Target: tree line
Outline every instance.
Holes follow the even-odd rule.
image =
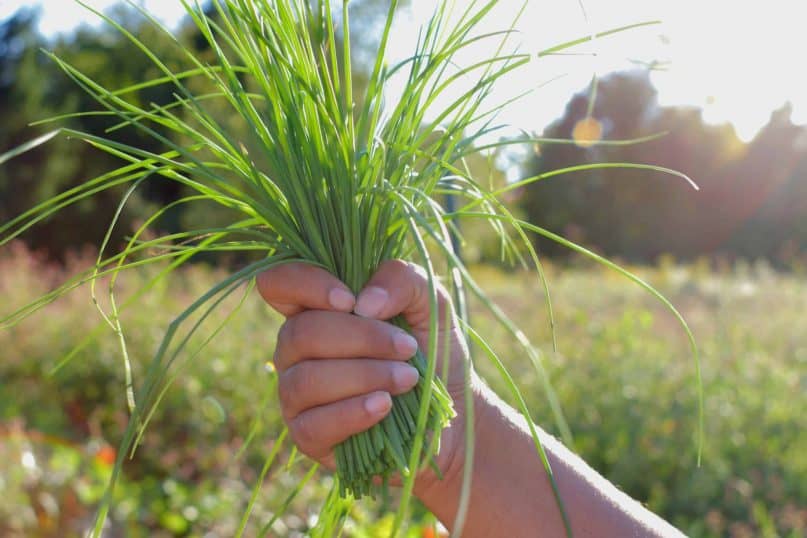
[[[607,168],[583,171],[539,181],[521,189],[515,201],[527,219],[604,253],[639,262],[652,262],[665,253],[685,260],[706,255],[753,259],[765,258],[784,265],[803,256],[807,246],[807,128],[792,123],[788,104],[773,112],[769,122],[748,144],[739,139],[731,126],[706,124],[699,109],[660,106],[647,72],[614,73],[600,80],[594,103],[588,103],[592,93],[586,89],[571,98],[562,117],[544,130],[542,138],[572,139],[581,132],[611,140],[625,140],[666,133],[649,141],[625,145],[529,143],[534,150],[520,165],[524,178],[583,163],[641,163],[668,167],[685,173],[700,185],[698,193],[677,178],[646,170]],[[48,49],[109,88],[124,87],[158,76],[157,68],[115,29],[105,25],[98,28],[83,27],[68,35],[49,40],[36,32],[36,11],[22,10],[0,25],[0,154],[54,127],[28,125],[34,120],[101,109],[40,50]],[[0,222],[4,222],[43,199],[118,167],[121,161],[86,145],[59,138],[0,167]],[[69,208],[26,232],[24,238],[31,246],[58,260],[82,245],[99,245],[124,191],[110,190]],[[143,185],[127,204],[112,241],[121,240],[144,215],[183,196],[176,183],[153,180]],[[182,65],[183,59],[171,39],[126,8],[113,15],[146,42],[169,66]],[[356,50],[373,50],[370,30],[384,16],[383,1],[355,1],[356,17],[369,31],[357,33]],[[161,220],[160,227],[167,232],[177,231],[192,222],[227,217],[214,211],[192,212],[176,207]],[[118,121],[107,116],[81,115],[64,121],[70,127],[104,135]],[[142,103],[164,104],[173,101],[172,87],[166,84],[132,92],[126,97]],[[160,152],[158,143],[132,128],[111,133],[118,141]],[[189,23],[178,30],[178,37],[204,60],[211,52]],[[538,242],[543,253],[560,256],[565,251],[554,244]],[[360,61],[355,79],[360,85],[362,77]]]
[[[697,192],[678,178],[642,169],[605,168],[574,173],[536,182],[523,190],[519,201],[529,220],[612,255],[640,262],[654,261],[660,256],[668,253],[682,260],[706,256],[751,259],[764,258],[784,265],[800,259],[807,248],[807,127],[793,124],[789,103],[772,112],[769,121],[748,144],[740,140],[731,125],[711,125],[705,122],[700,109],[660,106],[647,72],[614,73],[599,81],[595,102],[590,106],[590,90],[581,91],[570,100],[563,116],[542,133],[547,138],[574,139],[575,129],[590,123],[596,126],[604,140],[632,140],[659,134],[650,141],[625,145],[597,145],[541,144],[524,165],[524,178],[561,168],[588,163],[637,163],[664,166],[686,174],[701,187]],[[545,252],[562,253],[557,245],[540,243]]]

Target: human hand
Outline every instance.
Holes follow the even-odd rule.
[[[421,268],[399,261],[385,262],[355,299],[345,285],[321,268],[305,264],[289,264],[272,269],[258,276],[258,289],[266,301],[287,318],[279,333],[274,360],[278,372],[281,409],[291,436],[301,451],[332,469],[335,465],[333,447],[356,433],[369,429],[390,411],[392,395],[407,392],[418,380],[406,363],[418,346],[425,350],[429,337],[430,304],[427,280]],[[531,429],[526,420],[487,389],[474,375],[466,383],[467,352],[454,318],[448,294],[438,289],[438,313],[449,313],[448,321],[438,314],[438,352],[448,337],[450,370],[445,385],[453,399],[457,415],[443,432],[440,451],[435,460],[445,480],[440,481],[429,466],[417,475],[413,492],[447,527],[469,538],[493,536],[534,536],[537,528],[547,536],[564,536],[568,528],[558,509],[556,494],[566,503],[574,535],[592,536],[683,536],[675,529],[631,499],[549,435],[537,428],[557,488],[556,492],[539,458]],[[474,406],[474,462],[468,462],[472,475],[470,490],[465,490],[465,390],[472,390]],[[402,330],[385,321],[400,314],[406,319],[417,342],[413,342]],[[463,528],[455,527],[464,490],[468,492]]]
[[[279,332],[274,359],[279,378],[278,389],[282,413],[293,440],[302,452],[332,469],[335,465],[333,447],[353,435],[366,430],[385,417],[391,407],[391,396],[408,392],[418,381],[417,371],[406,363],[418,347],[425,351],[428,345],[430,310],[428,278],[420,267],[397,260],[384,262],[356,298],[344,284],[325,270],[312,265],[297,263],[278,266],[259,275],[257,281],[259,292],[268,304],[287,318]],[[445,384],[454,401],[458,415],[444,431],[436,462],[444,476],[460,466],[464,427],[464,396],[467,353],[456,324],[449,296],[442,287],[438,287],[438,353],[442,355],[448,337],[449,369]],[[413,338],[399,328],[385,321],[401,314],[410,326]],[[418,475],[416,490],[427,487],[436,477],[429,469]],[[438,357],[438,370],[443,361]]]

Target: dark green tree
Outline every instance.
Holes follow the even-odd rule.
[[[665,132],[662,138],[631,145],[595,145],[590,147],[545,144],[524,166],[524,177],[583,163],[638,163],[664,166],[686,173],[702,187],[699,193],[689,188],[686,183],[670,176],[645,170],[610,168],[570,174],[535,183],[524,190],[520,203],[531,221],[567,235],[609,255],[637,261],[652,261],[667,252],[681,258],[715,255],[752,258],[763,257],[775,260],[804,250],[805,239],[802,223],[807,219],[807,209],[803,203],[806,179],[804,163],[807,158],[807,130],[791,123],[788,107],[774,113],[769,124],[748,145],[739,140],[731,126],[705,124],[699,108],[659,107],[653,87],[646,73],[617,73],[601,79],[592,114],[606,140],[630,139]],[[586,90],[572,97],[562,118],[545,129],[545,137],[573,139],[575,127],[587,118],[590,91]],[[541,248],[550,253],[564,252],[555,245],[541,242]]]
[[[120,122],[116,117],[84,114],[56,124],[31,127],[30,122],[59,115],[104,111],[103,106],[93,100],[50,59],[40,49],[48,50],[108,88],[123,88],[162,76],[157,67],[120,32],[106,23],[97,28],[83,27],[74,33],[54,40],[48,40],[36,32],[37,12],[26,8],[0,24],[0,113],[4,119],[0,127],[0,154],[60,125],[98,134]],[[121,165],[118,159],[89,146],[59,137],[45,145],[0,167],[0,222],[7,221],[36,203]],[[23,238],[30,246],[60,260],[71,250],[85,245],[96,246],[100,243],[124,192],[118,189],[94,196],[27,231]],[[351,4],[352,47],[355,52],[354,79],[356,97],[360,100],[390,2],[386,0],[357,0]],[[141,186],[128,203],[112,238],[113,246],[131,232],[134,225],[151,214],[154,208],[177,200],[183,193],[176,182],[162,181],[156,176]],[[192,68],[192,64],[177,48],[171,37],[146,22],[135,9],[120,7],[111,16],[148,45],[163,62],[174,71]],[[228,218],[225,210],[217,207],[188,213],[178,206],[158,222],[159,230],[171,232],[203,220],[210,224]],[[140,105],[164,105],[175,100],[173,84],[165,84],[128,93],[124,97]],[[195,51],[200,61],[215,62],[212,50],[193,24],[187,20],[176,32],[177,37]],[[244,125],[234,124],[222,104],[210,99],[206,104],[210,113],[238,139],[249,145],[249,136]],[[163,150],[153,139],[132,128],[123,128],[113,134],[117,141],[155,152]],[[205,85],[205,80],[193,80],[189,84]],[[215,11],[208,2],[205,11]]]
[[[0,129],[0,154],[60,125],[99,134],[118,123],[118,119],[109,116],[89,115],[73,118],[56,124],[31,127],[30,122],[59,115],[104,110],[102,106],[91,99],[51,60],[40,49],[50,50],[94,79],[108,86],[122,88],[156,76],[156,70],[146,56],[134,52],[128,41],[110,26],[97,29],[81,28],[75,34],[49,42],[35,32],[36,14],[25,10],[0,25],[0,64],[2,72],[2,102],[4,121]],[[49,143],[0,167],[0,221],[8,220],[37,202],[120,166],[120,160],[87,145],[59,137]],[[26,232],[24,238],[32,247],[44,250],[48,255],[60,258],[70,249],[85,244],[99,245],[122,195],[122,190],[110,190],[62,211],[56,216]],[[149,200],[164,200],[176,195],[168,182],[158,186],[156,177],[132,202],[122,220],[116,240],[130,231],[133,219],[143,212]],[[158,50],[165,51],[167,62],[172,63],[170,42],[167,37],[146,25],[130,11],[120,10],[115,16]],[[166,85],[127,94],[127,98],[141,102],[163,104],[172,100],[171,88]],[[116,140],[154,151],[163,151],[151,139],[131,128],[119,130],[115,135]]]

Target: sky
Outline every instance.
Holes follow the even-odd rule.
[[[705,120],[714,123],[732,122],[741,138],[747,141],[768,121],[771,111],[790,101],[794,106],[793,122],[807,124],[807,72],[803,55],[807,48],[807,0],[767,0],[763,2],[718,0],[530,0],[517,26],[521,51],[536,53],[562,42],[630,24],[660,19],[661,24],[640,28],[584,44],[574,49],[575,54],[537,58],[507,81],[493,100],[501,100],[530,89],[533,93],[503,113],[499,120],[516,128],[536,131],[562,115],[570,95],[586,87],[593,75],[637,66],[636,62],[663,62],[664,69],[651,75],[662,105],[683,105],[703,108]],[[0,0],[0,20],[24,5],[40,4],[43,8],[40,30],[47,35],[70,31],[78,25],[94,22],[98,18],[71,0]],[[432,13],[434,1],[415,0],[394,29],[390,55],[401,59],[412,53],[417,26]],[[177,24],[184,12],[178,0],[138,0],[169,25]],[[522,0],[502,0],[484,28],[494,31],[508,26]],[[107,10],[116,0],[87,0],[88,5]],[[472,0],[456,0],[458,10]],[[481,53],[469,51],[468,60]]]
[[[732,122],[743,140],[748,140],[769,120],[771,112],[789,100],[794,106],[793,121],[807,124],[807,73],[804,55],[807,50],[807,0],[767,0],[763,2],[726,0],[582,0],[553,0],[530,0],[517,26],[522,40],[521,51],[536,53],[563,42],[639,22],[661,20],[661,24],[635,29],[588,43],[572,50],[577,54],[539,58],[512,80],[513,90],[535,89],[531,96],[504,116],[507,123],[531,122],[530,127],[545,125],[560,116],[571,95],[587,87],[594,73],[602,75],[612,71],[635,67],[637,62],[663,62],[665,70],[653,72],[651,79],[658,90],[661,105],[695,106],[703,109],[705,120],[714,123]],[[491,30],[506,26],[523,2],[515,0],[503,0],[499,12],[493,14]],[[414,26],[399,32],[396,41],[410,49],[415,33]],[[415,19],[425,19],[430,11],[429,2],[415,3]]]

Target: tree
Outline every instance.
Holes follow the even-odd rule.
[[[781,252],[804,249],[805,237],[797,228],[807,217],[807,207],[793,200],[802,200],[807,181],[804,165],[807,155],[807,130],[791,123],[788,107],[774,113],[770,122],[749,145],[741,142],[730,125],[706,125],[698,108],[660,107],[648,76],[643,73],[616,73],[601,80],[592,116],[601,125],[605,140],[631,139],[666,131],[667,135],[649,142],[618,146],[541,145],[540,152],[525,164],[525,176],[584,163],[604,162],[653,164],[678,170],[693,178],[701,187],[700,193],[688,188],[685,182],[647,170],[612,168],[570,174],[538,182],[526,188],[520,202],[532,222],[561,232],[611,255],[638,261],[652,261],[665,252],[683,258],[720,254],[731,256],[777,258]],[[552,138],[572,138],[576,126],[587,117],[589,92],[585,90],[572,98],[562,118],[546,129],[544,136]],[[540,242],[545,252],[561,252],[556,246]]]
[[[95,80],[111,87],[123,88],[156,75],[155,69],[143,54],[134,54],[128,41],[113,29],[81,29],[74,34],[50,43],[34,32],[36,17],[31,11],[22,11],[0,26],[0,68],[3,74],[4,122],[0,128],[0,154],[52,129],[55,125],[29,127],[30,122],[59,115],[104,110],[101,106],[79,88],[56,64],[40,52],[40,48],[48,49]],[[51,142],[0,167],[0,221],[4,222],[40,201],[120,166],[121,160],[87,145],[80,145],[63,137],[58,137]],[[99,245],[123,193],[120,188],[99,194],[61,211],[55,216],[26,232],[25,239],[30,245],[57,258],[63,257],[69,249],[86,244]],[[142,214],[149,198],[163,198],[167,193],[152,188],[135,197],[125,214],[114,240],[129,232],[135,215]],[[57,124],[93,133],[100,134],[120,121],[110,116],[89,115],[75,118]],[[170,51],[170,40],[144,25],[140,19],[135,22],[132,11],[121,11],[116,15],[127,24],[136,23],[136,31],[156,49]],[[127,98],[142,102],[166,103],[173,99],[170,86],[163,86],[130,93]],[[122,129],[114,135],[117,141],[142,147],[152,151],[163,151],[152,140],[132,129]]]
[[[107,24],[97,28],[81,28],[73,34],[50,42],[36,32],[37,12],[27,9],[0,23],[0,111],[4,120],[0,127],[0,154],[60,125],[96,134],[102,134],[121,120],[109,116],[85,115],[61,123],[32,128],[30,122],[59,115],[105,110],[39,50],[45,48],[108,88],[124,88],[163,75],[153,62],[116,29]],[[0,222],[6,222],[38,202],[120,166],[121,160],[88,146],[60,137],[0,167]],[[69,251],[85,245],[99,246],[123,194],[124,187],[95,195],[27,231],[23,237],[32,247],[61,260]],[[355,52],[354,79],[356,97],[361,98],[383,25],[390,3],[386,0],[358,0],[351,3],[352,47]],[[113,246],[131,232],[134,224],[150,215],[154,207],[167,205],[183,195],[177,183],[154,176],[142,185],[129,201],[112,238]],[[146,43],[163,62],[175,71],[194,67],[170,37],[144,20],[134,9],[122,7],[113,12],[113,18]],[[228,219],[227,210],[216,207],[190,213],[177,206],[157,223],[161,231],[174,232],[200,219],[210,223]],[[175,87],[169,83],[127,93],[124,97],[141,106],[164,105],[175,100]],[[176,32],[178,39],[202,61],[214,62],[214,53],[194,24],[188,21]],[[249,141],[246,126],[234,123],[225,103],[205,101],[208,112],[225,126],[235,139]],[[131,127],[114,132],[115,140],[154,152],[164,150],[153,139]],[[197,89],[210,82],[197,79],[186,81]],[[181,109],[174,111],[190,122]],[[208,2],[206,11],[213,9]]]

